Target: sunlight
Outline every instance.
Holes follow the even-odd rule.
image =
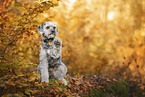
[[[43,15],[45,18],[49,16],[47,15],[49,14],[45,13]]]
[[[111,20],[110,21],[114,19],[115,14],[112,10],[110,13],[109,11],[107,18],[109,19],[107,20]]]
[[[70,0],[68,1],[72,3],[72,4],[76,2],[76,0]]]
[[[69,0],[68,6],[69,4],[69,9],[70,11],[73,7],[73,4],[77,1],[75,0]]]
[[[145,36],[145,32],[142,31],[141,35],[144,36]]]

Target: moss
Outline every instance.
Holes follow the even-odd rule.
[[[49,81],[49,83],[56,82],[57,84],[58,80],[56,79],[50,78]],[[69,82],[69,80],[65,79],[68,84]]]
[[[121,79],[116,82],[114,82],[108,85],[103,89],[101,89],[101,88],[96,90],[92,90],[92,92],[89,96],[88,94],[88,97],[110,97],[114,96],[121,97],[128,97],[129,95],[129,90],[127,82],[125,82],[125,81]]]
[[[119,80],[118,81],[111,84],[110,86],[106,87],[106,92],[113,94],[114,96],[123,97],[128,97],[129,95],[129,90],[127,82],[125,82],[125,81],[121,79]]]
[[[89,97],[105,97],[104,93],[103,93],[102,89],[97,89],[99,90],[92,90],[90,94],[86,96]]]

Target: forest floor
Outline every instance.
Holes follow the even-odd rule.
[[[50,97],[54,96],[59,97],[68,97],[66,96],[72,97],[70,96],[79,97],[84,97],[82,96],[89,97],[143,97],[145,96],[145,92],[144,85],[137,82],[138,81],[133,81],[127,82],[124,80],[120,79],[116,79],[112,77],[104,77],[100,75],[99,76],[93,75],[95,76],[83,76],[77,77],[79,76],[72,77],[68,75],[67,75],[66,79],[68,82],[67,86],[66,84],[65,86],[63,82],[52,79],[50,79],[50,83],[40,83],[40,79],[39,81],[35,79],[31,79],[27,78],[30,76],[22,76],[8,75],[4,77],[1,77],[0,80],[0,96],[3,97],[26,97],[28,96],[33,97],[37,97],[41,96],[46,97]],[[6,78],[11,78],[9,79]],[[3,78],[3,82],[2,80]]]

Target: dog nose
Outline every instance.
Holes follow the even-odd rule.
[[[55,33],[55,31],[53,30],[50,32]]]

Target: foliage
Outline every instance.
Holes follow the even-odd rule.
[[[40,39],[38,43],[37,37],[41,37],[37,34],[35,34],[37,29],[38,24],[42,24],[37,19],[36,15],[37,16],[45,11],[50,9],[50,7],[54,7],[59,2],[54,2],[55,0],[53,1],[48,1],[38,2],[34,2],[34,4],[33,5],[26,2],[26,3],[17,2],[13,1],[9,2],[8,1],[9,5],[7,8],[1,8],[1,13],[0,11],[1,17],[1,21],[0,19],[1,24],[0,31],[1,35],[1,39],[0,44],[1,45],[0,49],[1,53],[0,52],[1,58],[1,66],[4,68],[1,68],[2,72],[8,71],[11,67],[11,69],[15,69],[20,65],[24,64],[26,62],[31,62],[28,60],[34,60],[34,59],[31,54],[32,52],[30,51],[34,50],[35,51],[37,55],[37,59],[35,60],[39,60],[38,58],[39,52],[38,54],[39,49],[36,48],[40,48]],[[20,59],[25,59],[25,62],[20,61]],[[5,0],[3,3],[7,3]],[[34,54],[33,56],[35,56]],[[31,56],[28,56],[29,55]]]

